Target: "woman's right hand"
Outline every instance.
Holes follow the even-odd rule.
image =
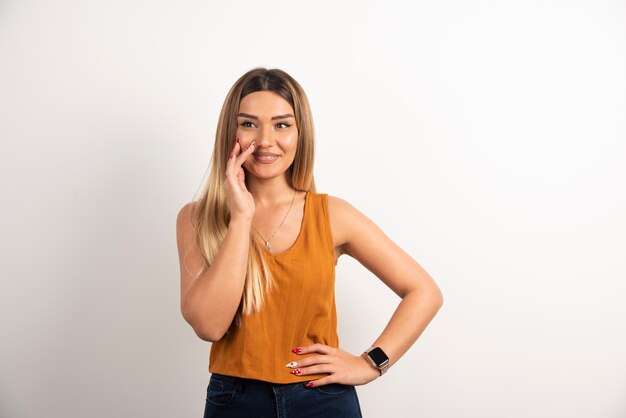
[[[255,141],[249,144],[246,148],[242,150],[238,138],[228,160],[226,171],[226,179],[224,183],[224,188],[226,193],[227,203],[230,212],[231,220],[240,219],[244,219],[251,222],[255,212],[255,205],[253,196],[247,189],[245,183],[245,173],[242,166],[244,162],[253,151],[255,147]]]

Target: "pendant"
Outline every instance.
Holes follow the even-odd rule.
[[[271,250],[271,245],[270,247],[269,241],[265,241],[265,245],[268,251]]]

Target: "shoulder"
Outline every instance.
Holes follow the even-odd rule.
[[[333,239],[336,247],[340,247],[348,245],[356,238],[359,230],[367,229],[369,224],[371,224],[371,220],[350,203],[344,199],[331,195],[327,195],[328,209],[328,214],[333,234]]]
[[[350,203],[345,200],[335,196],[325,193],[313,193],[312,196],[320,204],[325,201],[328,209],[329,216],[337,220],[344,220],[356,211],[356,210]]]
[[[177,215],[176,224],[176,228],[179,238],[184,234],[188,234],[192,229],[192,219],[197,203],[196,201],[192,201],[182,206]]]
[[[357,210],[350,203],[343,199],[338,197],[327,194],[327,200],[328,204],[329,212],[332,212],[335,217],[341,218],[352,215]]]
[[[197,204],[196,200],[191,202],[189,202],[182,206],[178,212],[177,217],[177,223],[188,218],[190,219],[193,214],[194,211]]]

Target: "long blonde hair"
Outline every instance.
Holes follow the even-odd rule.
[[[296,190],[315,192],[313,173],[314,155],[314,127],[309,103],[304,91],[298,82],[283,70],[258,67],[247,72],[237,80],[228,93],[221,110],[217,127],[208,181],[197,201],[196,208],[192,217],[197,243],[208,266],[212,263],[226,234],[230,220],[224,188],[226,165],[234,143],[237,127],[237,116],[242,98],[253,92],[262,91],[270,91],[278,94],[288,102],[294,110],[298,135],[298,141],[294,161],[286,172],[288,184]],[[263,256],[263,248],[251,232],[247,269],[242,298],[233,323],[237,327],[242,316],[258,311],[263,305],[265,292],[272,288],[271,274]]]

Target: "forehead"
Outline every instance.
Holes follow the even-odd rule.
[[[248,94],[240,102],[239,112],[247,113],[262,117],[268,117],[290,113],[294,113],[291,105],[282,97],[276,93],[269,91],[261,91]]]

